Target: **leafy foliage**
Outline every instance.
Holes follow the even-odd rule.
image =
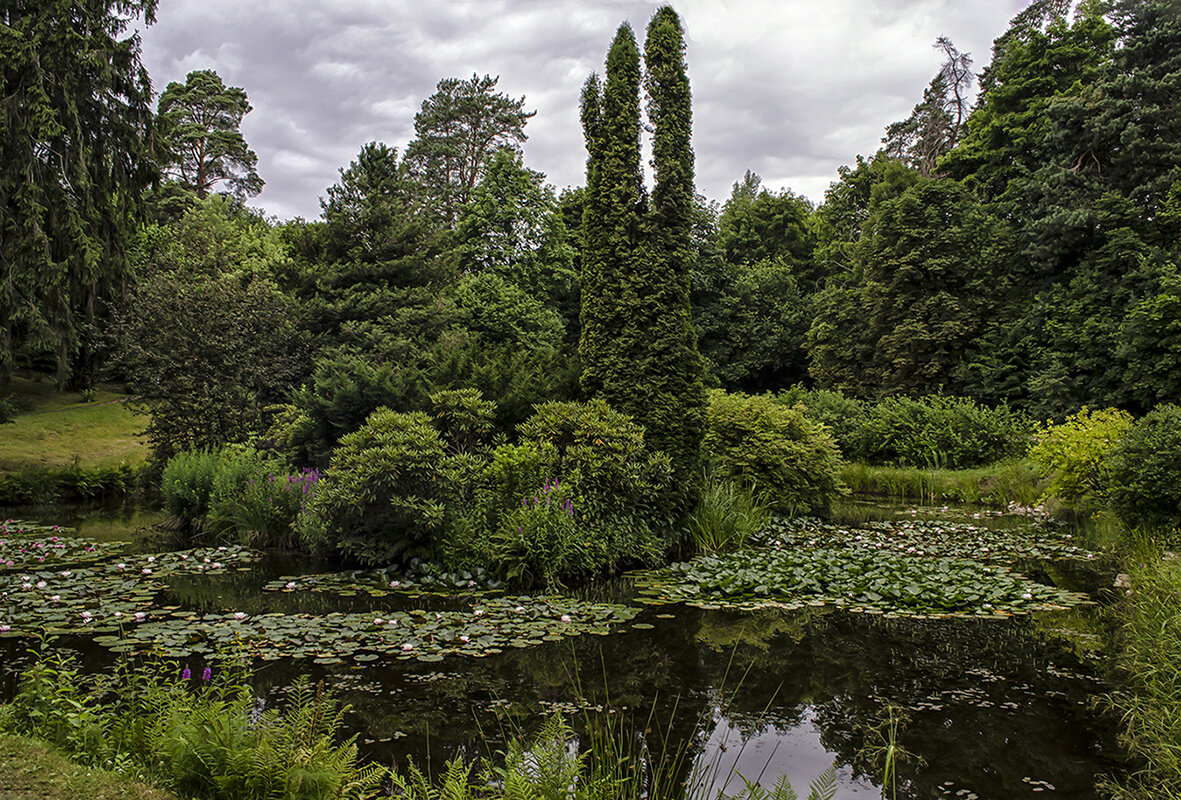
[[[899,397],[888,398],[868,408],[851,438],[849,456],[875,464],[892,464],[959,469],[986,465],[1023,454],[1027,446],[1030,429],[1029,419],[1003,405],[991,409],[967,398],[931,395],[915,400]]]
[[[768,508],[787,514],[826,510],[842,489],[838,478],[840,452],[831,436],[824,427],[808,419],[801,410],[780,405],[771,396],[753,396],[715,391],[710,394],[706,434],[703,447],[706,459],[724,480],[734,480],[754,489],[763,497]]]
[[[232,277],[218,277],[196,282],[163,273],[142,283],[136,295],[133,315],[123,322],[122,349],[132,386],[138,394],[137,409],[151,414],[145,434],[159,463],[181,450],[214,447],[243,440],[267,426],[261,410],[280,400],[303,367],[301,347],[295,325],[295,311],[290,300],[261,278],[245,284]]]
[[[294,683],[286,711],[262,710],[244,671],[238,668],[207,670],[200,683],[176,662],[160,661],[139,667],[123,661],[118,669],[119,691],[107,695],[102,685],[88,680],[68,657],[38,653],[35,663],[21,675],[17,694],[5,717],[12,730],[49,740],[84,762],[123,769],[130,762],[180,793],[219,800],[262,800],[279,796],[316,800],[332,798],[365,798],[375,796],[386,769],[359,765],[355,736],[339,744],[336,740],[348,707],[341,707],[326,690],[314,688],[305,676]]]
[[[342,438],[332,457],[330,468],[304,518],[302,534],[307,544],[337,550],[352,559],[371,564],[382,564],[432,554],[433,537],[441,531],[444,516],[443,493],[445,445],[429,417],[423,412],[397,413],[385,407],[373,412],[360,429]]]
[[[1106,453],[1106,477],[1111,505],[1128,525],[1150,528],[1175,529],[1181,526],[1181,407],[1170,403],[1158,406],[1126,429],[1118,443]]]
[[[92,326],[100,323],[103,302],[119,302],[130,281],[126,249],[142,210],[141,195],[154,179],[150,80],[141,63],[139,36],[127,33],[139,16],[148,24],[154,22],[155,0],[50,1],[6,4],[0,50],[0,85],[6,101],[0,114],[0,315],[0,390],[6,389],[18,357],[48,356],[62,385],[80,368],[80,381],[93,380]]]
[[[1132,427],[1133,419],[1127,412],[1116,409],[1092,410],[1085,408],[1058,424],[1045,423],[1038,428],[1028,455],[1051,480],[1044,495],[1056,497],[1069,506],[1082,509],[1098,504],[1105,496],[1108,484],[1105,473],[1107,457]]]

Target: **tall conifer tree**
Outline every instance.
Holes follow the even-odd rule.
[[[650,204],[644,190],[640,162],[640,57],[630,26],[621,25],[607,57],[605,84],[592,75],[583,90],[582,117],[589,155],[587,195],[584,214],[583,297],[581,342],[584,392],[606,398],[613,406],[632,415],[646,427],[649,444],[671,456],[675,474],[684,481],[696,471],[704,425],[705,397],[700,359],[690,315],[688,273],[694,192],[691,136],[691,97],[685,68],[683,31],[675,11],[666,6],[656,13],[648,28],[645,46],[649,119],[654,133],[653,151],[656,180]]]

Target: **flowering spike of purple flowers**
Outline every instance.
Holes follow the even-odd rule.
[[[191,679],[191,669],[187,666],[181,671],[181,676],[182,680],[187,680]]]
[[[209,682],[212,677],[212,671],[210,666],[205,666],[202,673],[201,680],[205,682]]]

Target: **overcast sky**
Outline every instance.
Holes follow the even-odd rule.
[[[244,87],[254,108],[241,126],[267,188],[251,203],[280,218],[320,216],[319,199],[366,142],[377,140],[403,149],[413,135],[413,116],[441,78],[500,75],[499,91],[526,99],[526,108],[538,111],[527,127],[525,162],[559,188],[583,184],[585,156],[578,119],[578,96],[586,75],[601,68],[617,25],[629,20],[640,39],[657,4],[624,0],[162,0],[156,24],[143,31],[143,57],[157,92],[193,70],[213,68],[230,85]],[[687,31],[689,73],[694,97],[694,136],[698,191],[721,202],[748,168],[757,172],[770,190],[788,188],[818,202],[840,166],[877,150],[885,125],[907,116],[942,61],[931,45],[942,34],[974,57],[977,69],[987,65],[992,41],[1029,0],[672,0]]]

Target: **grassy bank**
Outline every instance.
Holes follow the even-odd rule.
[[[36,470],[58,470],[73,466],[85,469],[114,467],[121,464],[138,465],[145,460],[148,451],[138,437],[144,426],[144,419],[133,414],[126,406],[127,395],[109,386],[97,389],[88,403],[79,392],[58,392],[51,382],[17,378],[11,389],[18,411],[13,423],[0,426],[0,474]]]
[[[1181,796],[1181,561],[1162,559],[1159,554],[1130,556],[1131,590],[1122,609],[1122,622],[1117,635],[1117,663],[1120,687],[1110,698],[1123,723],[1122,744],[1140,764],[1140,769],[1113,788],[1115,794],[1127,800],[1178,800]]]
[[[841,479],[854,496],[888,499],[902,502],[977,504],[1001,507],[1014,503],[1024,506],[1035,505],[1041,492],[1036,471],[1025,461],[1007,461],[987,467],[959,470],[872,466],[860,463],[847,463],[841,471]]]
[[[82,766],[71,762],[51,746],[40,740],[18,736],[0,735],[0,796],[8,800],[76,800],[80,798],[95,800],[176,800],[174,795],[133,780],[123,775],[101,769]]]

